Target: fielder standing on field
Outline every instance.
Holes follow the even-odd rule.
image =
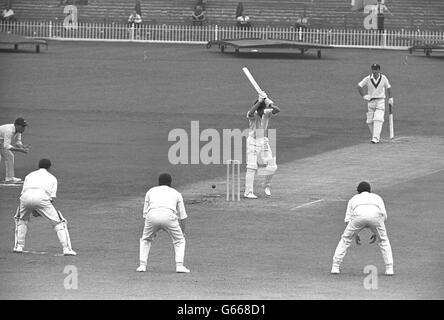
[[[340,266],[344,258],[354,236],[356,236],[356,241],[359,245],[359,232],[365,228],[370,228],[373,233],[371,243],[377,241],[381,251],[385,265],[385,275],[394,275],[393,264],[392,249],[388,238],[384,222],[388,219],[384,203],[380,196],[371,192],[371,185],[363,180],[357,187],[358,194],[352,197],[348,203],[345,218],[346,227],[336,248],[333,259],[331,273],[336,274],[340,274]]]
[[[262,91],[252,107],[247,113],[247,117],[249,121],[249,131],[247,141],[247,168],[245,182],[245,188],[244,197],[251,199],[256,199],[257,197],[254,193],[254,179],[256,174],[265,176],[264,191],[267,196],[271,196],[271,184],[272,178],[277,169],[276,159],[273,155],[269,144],[268,133],[268,127],[269,119],[274,115],[280,112],[280,108],[273,103],[268,97],[266,93]],[[267,166],[264,168],[258,168],[258,164]]]
[[[3,156],[6,168],[5,182],[10,183],[21,183],[22,179],[15,177],[14,168],[14,152],[28,153],[29,149],[29,146],[23,145],[21,138],[22,134],[25,130],[27,123],[23,118],[17,118],[13,124],[7,124],[0,126],[0,162]]]
[[[76,252],[72,248],[66,220],[62,215],[60,211],[55,208],[53,203],[56,197],[58,183],[56,178],[49,172],[52,162],[48,159],[41,159],[38,165],[39,169],[28,174],[25,178],[21,194],[19,207],[14,217],[16,225],[15,232],[15,243],[13,251],[19,253],[24,252],[26,234],[28,229],[28,224],[30,220],[31,214],[35,217],[42,216],[48,220],[52,224],[62,246],[64,255],[75,256]]]
[[[188,273],[191,271],[183,265],[185,252],[185,221],[187,216],[182,195],[178,191],[171,187],[172,178],[170,174],[164,173],[159,176],[159,185],[148,190],[146,194],[143,210],[143,216],[145,219],[145,223],[142,236],[140,240],[140,249],[139,256],[140,264],[136,271],[141,272],[146,272],[148,258],[152,242],[154,238],[159,230],[165,230],[169,235],[174,245],[176,268],[176,273]]]
[[[387,89],[388,100],[388,104],[392,106],[394,102],[390,83],[386,76],[380,72],[380,64],[373,64],[371,67],[371,74],[365,77],[357,86],[358,91],[364,100],[368,102],[367,121],[366,119],[371,135],[371,142],[375,144],[379,142],[384,120],[386,92]],[[367,93],[365,92],[364,87],[367,87]]]

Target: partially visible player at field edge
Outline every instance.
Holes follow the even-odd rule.
[[[333,259],[331,273],[336,274],[340,274],[340,266],[346,254],[348,248],[351,244],[353,237],[357,237],[356,241],[359,245],[359,232],[365,228],[369,228],[373,233],[371,243],[377,241],[381,251],[385,265],[385,275],[394,275],[393,264],[392,249],[387,235],[386,228],[384,223],[387,219],[387,215],[384,202],[380,196],[371,192],[371,185],[364,181],[358,184],[357,190],[358,194],[352,197],[348,202],[345,218],[346,227],[336,248]]]
[[[147,263],[152,242],[154,238],[159,230],[165,230],[169,235],[174,245],[176,268],[176,273],[188,273],[191,271],[183,265],[185,252],[185,223],[187,216],[182,195],[178,191],[171,187],[172,180],[171,175],[164,173],[158,177],[158,186],[149,189],[146,195],[143,210],[143,215],[145,222],[142,236],[140,240],[140,249],[139,256],[140,264],[136,271],[141,272],[145,272],[147,268]]]
[[[0,126],[0,162],[2,157],[5,159],[6,173],[5,178],[5,182],[12,183],[19,183],[23,180],[15,177],[14,168],[14,162],[15,158],[13,152],[29,153],[29,146],[23,144],[21,138],[22,134],[25,130],[27,123],[23,118],[17,118],[13,124],[7,124]]]
[[[388,103],[393,106],[394,101],[390,84],[388,78],[380,72],[380,64],[373,64],[371,67],[371,74],[367,76],[360,82],[359,82],[357,87],[358,91],[364,100],[368,102],[367,119],[366,121],[368,125],[371,135],[371,142],[375,144],[379,142],[384,120],[386,92],[387,89]],[[363,89],[367,86],[367,92]]]
[[[262,91],[252,107],[247,113],[247,117],[249,121],[249,131],[247,141],[247,168],[245,182],[245,188],[244,197],[251,199],[256,199],[257,197],[254,193],[254,179],[256,173],[265,177],[264,185],[264,191],[267,196],[271,196],[271,184],[272,178],[277,169],[276,159],[273,155],[269,144],[268,133],[268,127],[269,119],[280,111],[279,107],[274,105],[273,101],[268,98],[266,93]],[[264,168],[258,168],[258,164],[267,166]]]
[[[76,252],[72,249],[70,237],[67,226],[67,221],[62,215],[60,211],[55,208],[54,203],[56,197],[58,182],[55,176],[50,173],[51,163],[50,159],[40,159],[38,166],[39,169],[28,174],[25,178],[21,194],[19,206],[14,217],[16,225],[15,232],[15,239],[14,252],[20,253],[24,251],[25,245],[25,240],[31,215],[35,217],[41,216],[45,218],[52,224],[62,246],[64,255],[75,256]]]

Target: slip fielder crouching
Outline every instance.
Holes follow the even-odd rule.
[[[182,195],[178,191],[171,187],[172,180],[171,175],[164,173],[159,176],[158,181],[159,185],[148,190],[146,194],[143,210],[143,216],[145,220],[142,237],[140,239],[140,247],[139,256],[140,264],[136,271],[139,272],[145,272],[147,269],[147,264],[152,242],[154,238],[159,230],[165,230],[169,235],[174,245],[176,268],[176,273],[188,273],[191,271],[183,265],[185,252],[185,220],[187,216]]]
[[[345,219],[346,227],[336,248],[333,258],[331,274],[340,274],[340,266],[346,254],[348,248],[351,244],[353,238],[356,237],[356,241],[359,245],[359,232],[365,228],[369,228],[373,233],[372,239],[371,243],[376,242],[378,243],[385,265],[385,275],[394,275],[393,264],[393,259],[391,245],[386,231],[385,222],[387,219],[387,215],[383,199],[378,195],[371,192],[371,185],[364,181],[358,184],[357,190],[358,194],[354,196],[348,201]]]

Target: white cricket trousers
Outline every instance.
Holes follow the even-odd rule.
[[[58,237],[61,244],[64,249],[72,249],[71,242],[67,226],[67,221],[62,215],[60,211],[55,208],[47,194],[43,189],[36,188],[27,190],[20,196],[20,203],[14,218],[16,222],[15,241],[15,247],[20,246],[25,247],[25,239],[28,228],[28,223],[33,212],[36,212],[49,221],[52,225],[57,234]]]
[[[348,224],[342,235],[335,252],[333,259],[333,265],[339,267],[345,256],[348,248],[351,244],[353,237],[359,233],[363,228],[370,228],[377,236],[377,241],[386,267],[393,266],[393,260],[391,246],[387,234],[384,222],[384,218],[379,215],[370,215],[368,216],[355,216]]]
[[[185,238],[181,229],[178,218],[175,213],[168,209],[155,209],[148,212],[145,218],[145,223],[142,236],[140,240],[140,264],[146,265],[148,259],[151,243],[159,230],[165,230],[169,235],[173,243],[175,252],[175,260],[177,265],[183,264],[185,252]]]
[[[14,169],[14,153],[9,150],[1,148],[0,149],[0,163],[3,156],[3,158],[4,158],[6,170],[5,178],[11,178],[15,176]]]

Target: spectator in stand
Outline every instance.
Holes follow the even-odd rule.
[[[138,14],[137,13],[135,9],[132,14],[129,16],[128,20],[128,24],[130,28],[134,28],[136,37],[139,37],[139,30],[142,23],[142,19],[140,15]]]
[[[236,10],[236,26],[239,27],[243,28],[247,28],[251,27],[251,24],[249,16],[246,15],[245,16],[242,2],[239,2],[237,7]]]
[[[393,17],[393,15],[389,9],[385,6],[384,1],[378,0],[377,0],[377,4],[374,7],[375,12],[376,10],[377,18],[377,27],[380,33],[381,32],[384,30],[384,13],[387,12],[391,14]]]
[[[302,31],[305,31],[307,29],[308,25],[308,19],[304,16],[299,16],[296,20],[295,27],[297,30],[302,29]]]
[[[128,21],[129,26],[132,27],[139,28],[142,22],[142,19],[140,15],[134,10],[132,14],[129,16]]]
[[[141,18],[142,16],[141,4],[140,0],[136,0],[135,9],[136,12]]]
[[[9,22],[15,22],[16,20],[14,12],[10,6],[8,6],[3,10],[2,15],[2,21]]]
[[[207,0],[197,0],[196,5],[197,5],[201,6],[204,11],[206,11],[206,8]]]
[[[296,30],[299,34],[298,38],[300,41],[304,40],[304,37],[306,33],[308,26],[308,19],[304,16],[298,16],[297,20],[296,18],[295,28]]]
[[[243,10],[243,6],[242,2],[239,2],[237,6],[236,11],[235,17],[236,19],[241,16],[242,16],[243,12],[244,8]]]
[[[192,14],[192,21],[194,26],[198,25],[202,26],[203,24],[206,19],[206,12],[201,5],[196,5]]]

